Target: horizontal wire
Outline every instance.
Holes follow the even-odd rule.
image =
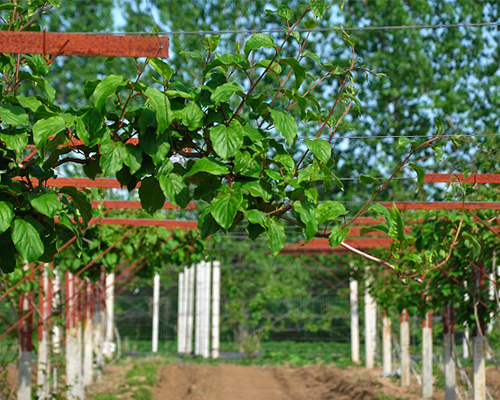
[[[343,30],[346,31],[368,31],[391,30],[415,30],[428,29],[461,28],[497,26],[498,28],[499,22],[481,22],[477,23],[463,23],[449,24],[427,25],[398,25],[376,26],[348,27],[320,28],[296,28],[292,31],[301,32],[330,32]],[[120,35],[126,34],[129,35],[149,35],[158,36],[181,35],[212,35],[235,34],[275,33],[281,33],[286,32],[286,29],[270,28],[272,29],[258,29],[210,30],[188,31],[179,30],[177,31],[162,31],[153,33],[146,31],[124,32],[106,32],[107,34]],[[78,32],[81,33],[88,33],[86,32]]]

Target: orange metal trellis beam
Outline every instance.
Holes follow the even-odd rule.
[[[500,184],[500,174],[472,174],[466,178],[461,174],[426,174],[423,182],[430,183],[436,183],[459,182],[465,183],[480,184],[491,183]]]
[[[49,54],[60,55],[114,57],[132,57],[169,58],[169,37],[151,36],[119,35],[113,34],[79,33],[32,32],[2,31],[0,35],[0,53],[24,53],[45,55]]]
[[[301,242],[294,244],[285,245],[284,249],[280,252],[283,254],[294,254],[298,253],[311,254],[346,253],[350,251],[341,246],[333,248],[329,245],[328,239],[320,239],[313,239],[309,242],[305,244]],[[345,240],[345,243],[358,249],[388,248],[393,240],[386,238],[353,238]]]
[[[133,226],[157,226],[166,228],[168,230],[175,230],[179,229],[184,230],[192,230],[197,229],[197,221],[171,220],[140,219],[112,218],[103,218],[99,221],[96,219],[92,218],[90,222],[102,225],[110,225]]]
[[[101,207],[105,209],[142,209],[142,205],[141,205],[140,201],[118,200],[101,200],[97,201],[91,201],[92,208],[97,208]],[[181,208],[169,202],[165,202],[165,203],[162,209],[181,209]],[[191,210],[196,209],[196,204],[191,201],[185,209]]]

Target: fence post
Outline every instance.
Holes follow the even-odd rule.
[[[187,317],[186,352],[187,354],[191,354],[193,349],[193,335],[194,313],[194,294],[195,286],[194,288],[195,278],[195,267],[192,265],[187,271]]]
[[[154,277],[153,300],[153,304],[152,337],[152,352],[157,354],[158,350],[159,330],[159,317],[160,295],[160,276],[158,272],[155,272]]]
[[[211,276],[212,264],[208,262],[205,262],[205,269],[204,278],[205,282],[204,287],[204,337],[203,358],[210,358],[211,353],[210,350],[210,341],[211,331],[210,327],[211,317]]]
[[[181,306],[182,324],[182,353],[187,355],[188,351],[188,303],[189,289],[188,291],[189,283],[188,268],[184,266],[183,273],[182,300]]]
[[[102,272],[100,277],[95,287],[95,299],[96,299],[94,307],[94,327],[95,331],[94,350],[96,357],[95,364],[96,378],[97,382],[101,379],[103,366],[104,366],[104,337],[105,333],[104,329],[105,313],[105,272]]]
[[[422,323],[423,328],[422,349],[422,368],[423,390],[422,395],[424,398],[428,398],[432,397],[433,393],[433,370],[432,325],[432,311],[428,311],[425,316]]]
[[[37,371],[38,399],[45,400],[49,394],[49,386],[50,364],[49,347],[48,343],[50,330],[49,323],[51,315],[51,296],[52,288],[47,268],[50,266],[45,263],[42,278],[42,283],[39,296],[39,301],[40,323],[38,329],[39,340],[38,345],[38,367]]]
[[[68,395],[71,400],[75,400],[78,399],[77,383],[77,343],[76,320],[76,316],[75,305],[76,301],[75,290],[75,284],[73,276],[69,271],[66,271],[66,301],[67,305],[66,322],[66,347],[65,351],[66,369],[66,384],[68,388]]]
[[[214,261],[212,265],[213,265],[213,276],[212,299],[212,358],[217,359],[219,358],[220,331],[220,261]]]
[[[195,296],[196,300],[195,315],[194,325],[195,327],[195,349],[194,353],[196,356],[200,355],[200,335],[201,325],[200,321],[201,313],[201,297],[202,290],[201,292],[202,280],[201,282],[202,276],[202,263],[198,263],[196,266],[196,285]]]
[[[103,353],[105,358],[111,358],[114,352],[113,340],[114,336],[114,285],[115,275],[113,272],[106,275],[105,288],[105,298],[106,320],[106,328],[104,341],[103,348]]]
[[[384,311],[383,318],[382,323],[383,321],[383,344],[382,342],[383,350],[383,374],[390,374],[392,370],[392,352],[391,339],[392,341],[391,334],[391,320],[386,311]]]
[[[409,317],[409,313],[407,309],[404,309],[401,314],[400,319],[400,335],[401,369],[401,386],[406,387],[410,385],[410,348],[410,334]]]
[[[473,380],[474,400],[486,400],[486,386],[485,363],[485,342],[484,338],[485,332],[485,327],[483,313],[487,311],[483,309],[478,311],[476,325],[473,331]],[[475,297],[474,301],[477,305],[483,297],[485,270],[484,264],[480,263],[479,271],[475,271]]]
[[[76,324],[77,343],[75,356],[77,360],[76,367],[77,365],[76,382],[76,390],[77,398],[83,400],[84,398],[83,370],[83,326],[82,322],[83,320],[82,315],[84,295],[82,295],[82,282],[80,278],[75,278],[75,284],[76,298],[75,302]],[[83,294],[86,292],[83,288]]]
[[[184,292],[183,289],[185,278],[183,271],[178,274],[178,302],[177,335],[177,350],[178,354],[183,353],[184,347],[184,336],[183,327],[184,329],[182,311],[183,296]]]
[[[84,330],[83,369],[83,383],[84,387],[88,386],[92,383],[93,375],[93,315],[92,311],[93,297],[93,289],[89,278],[85,278],[85,293],[84,320]]]
[[[370,282],[367,280],[365,291],[365,304],[364,308],[365,316],[365,356],[366,368],[374,368],[375,355],[376,347],[376,306],[374,298],[369,293]]]
[[[20,324],[19,334],[20,346],[20,354],[18,364],[18,381],[17,400],[31,400],[31,362],[33,346],[32,343],[32,334],[33,324],[31,315]],[[33,294],[31,291],[30,293],[21,295],[19,307],[20,311],[20,317],[24,317],[25,314],[32,312],[32,306],[30,300],[33,301]],[[27,270],[28,265],[25,265],[24,269]]]
[[[454,312],[451,305],[446,305],[444,311],[444,321],[443,325],[444,343],[444,366],[445,388],[445,400],[455,400],[456,380],[456,374],[455,365],[453,357],[454,325]]]
[[[53,268],[54,275],[52,285],[53,292],[52,301],[52,308],[56,310],[60,307],[61,301],[61,279],[60,272],[55,268]],[[52,352],[56,357],[60,355],[61,351],[61,343],[62,329],[60,325],[54,324],[52,328]],[[54,365],[53,372],[53,386],[55,390],[58,386],[58,370],[56,365]]]
[[[350,295],[350,311],[351,321],[350,325],[351,347],[351,358],[353,363],[360,363],[360,353],[359,349],[360,345],[359,340],[359,321],[358,298],[358,281],[351,278],[349,283]]]

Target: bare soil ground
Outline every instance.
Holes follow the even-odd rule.
[[[421,389],[416,385],[406,389],[400,388],[397,382],[389,378],[379,378],[380,372],[355,368],[344,370],[332,367],[312,366],[298,368],[276,367],[251,367],[225,364],[219,365],[181,364],[163,366],[160,371],[160,377],[157,387],[153,389],[154,399],[169,400],[328,400],[342,400],[421,399],[418,393]],[[439,393],[434,399],[442,399]]]

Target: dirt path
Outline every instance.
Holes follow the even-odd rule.
[[[226,364],[220,365],[182,364],[178,365],[167,365],[161,368],[158,385],[153,391],[156,399],[161,400],[327,400],[375,400],[380,398],[377,393],[385,392],[403,399],[421,399],[418,395],[411,391],[400,389],[396,383],[388,379],[382,382],[375,377],[358,370],[350,372],[331,367],[313,366],[295,369],[282,367],[250,367]]]

